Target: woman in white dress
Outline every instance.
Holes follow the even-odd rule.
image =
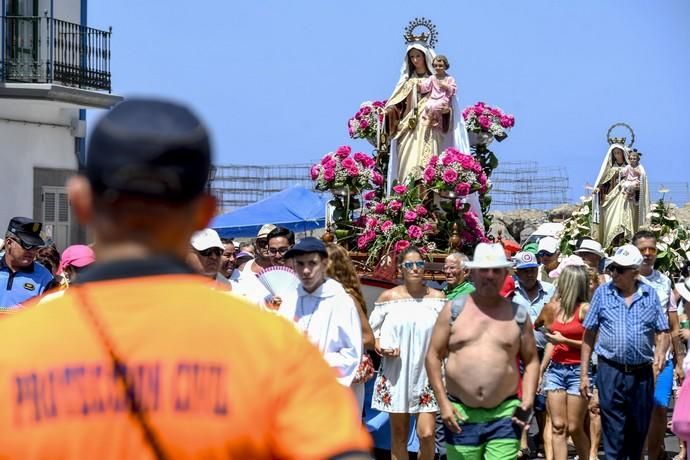
[[[434,458],[435,413],[438,407],[425,370],[424,359],[436,319],[446,300],[442,292],[425,286],[423,278],[425,263],[417,248],[409,247],[398,258],[404,284],[383,292],[377,301],[370,318],[370,323],[374,333],[376,350],[382,357],[382,366],[376,380],[372,403],[374,409],[389,413],[391,426],[392,460],[408,459],[407,449],[410,417],[414,413],[417,417],[417,434],[420,442],[419,459],[425,460]]]

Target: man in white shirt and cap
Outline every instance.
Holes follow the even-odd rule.
[[[262,307],[267,307],[272,296],[269,290],[258,280],[257,275],[266,268],[273,266],[268,251],[268,234],[277,227],[272,224],[265,224],[260,229],[256,237],[255,242],[256,251],[255,258],[247,261],[241,270],[234,270],[231,280],[236,281],[236,293],[244,296],[250,301]]]
[[[280,309],[280,314],[294,320],[297,327],[320,349],[329,365],[338,372],[338,381],[345,386],[350,386],[360,362],[362,353],[362,330],[358,312],[353,300],[340,283],[326,276],[328,264],[328,254],[325,244],[319,239],[312,237],[306,237],[284,254],[284,258],[293,262],[295,271],[300,281],[296,295],[284,299]]]

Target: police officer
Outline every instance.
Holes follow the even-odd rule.
[[[54,278],[51,272],[35,260],[39,248],[46,244],[40,236],[42,224],[26,217],[14,217],[10,221],[5,237],[4,249],[6,253],[0,259],[0,309],[4,310],[15,309],[28,300],[42,294],[55,285]]]

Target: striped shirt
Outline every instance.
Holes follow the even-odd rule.
[[[647,284],[639,282],[631,304],[628,306],[613,284],[609,282],[601,286],[596,290],[584,323],[585,328],[599,332],[595,348],[596,355],[622,364],[635,365],[653,362],[654,353],[655,335],[659,332],[668,331],[669,327],[665,312],[654,289]]]

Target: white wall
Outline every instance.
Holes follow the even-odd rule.
[[[33,167],[77,170],[77,162],[74,152],[75,142],[69,127],[70,118],[79,116],[76,109],[62,109],[55,105],[17,100],[0,100],[0,232],[4,233],[10,218],[14,216],[22,216],[33,217],[33,173]],[[39,122],[68,125],[61,127],[4,121],[5,118],[29,120]]]

